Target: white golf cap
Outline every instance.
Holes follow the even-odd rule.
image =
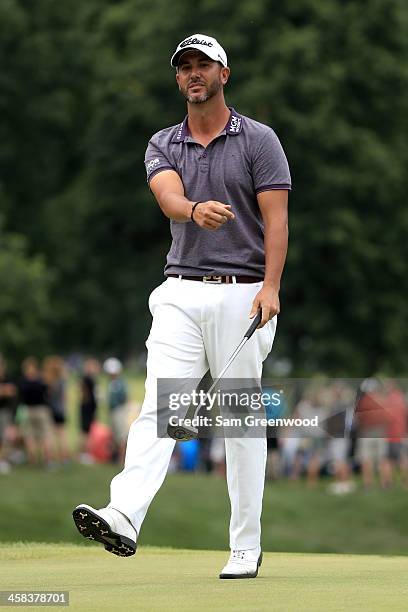
[[[103,368],[106,373],[114,375],[119,374],[122,370],[122,364],[117,358],[113,357],[112,358],[108,358],[103,364]]]
[[[202,34],[193,34],[179,43],[176,50],[171,59],[171,65],[176,68],[177,66],[181,55],[185,52],[192,49],[198,50],[202,52],[214,61],[220,62],[225,67],[227,67],[227,56],[225,51],[215,38]]]

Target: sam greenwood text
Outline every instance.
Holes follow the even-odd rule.
[[[244,417],[227,417],[219,415],[213,418],[208,416],[201,415],[191,418],[183,418],[173,414],[169,419],[170,426],[203,427],[241,427],[244,425],[248,427],[319,427],[318,415],[309,419],[293,418],[271,418],[257,417],[253,415],[247,415]]]

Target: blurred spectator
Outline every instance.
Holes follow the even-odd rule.
[[[17,388],[13,381],[8,376],[6,363],[2,356],[0,356],[0,474],[6,474],[10,472],[9,454],[9,432],[13,422],[17,399]]]
[[[277,480],[281,473],[282,468],[281,463],[281,455],[279,446],[279,442],[277,428],[267,427],[267,450],[266,473],[266,479],[271,480]]]
[[[42,463],[50,465],[53,459],[52,446],[52,424],[51,413],[47,403],[47,389],[45,384],[41,377],[37,360],[33,357],[28,357],[23,361],[22,368],[23,375],[19,386],[21,402],[26,406],[27,413],[24,425],[24,436],[28,459],[31,464]]]
[[[128,395],[127,385],[124,379],[120,376],[122,372],[122,364],[117,358],[111,357],[104,362],[103,369],[108,375],[110,379],[108,386],[108,403],[115,446],[116,446],[118,460],[122,465],[124,462],[128,432],[128,413],[127,409]]]
[[[213,472],[218,475],[225,477],[226,473],[225,445],[225,441],[224,437],[215,437],[211,439],[211,444],[209,454]]]
[[[199,464],[199,447],[200,445],[197,439],[186,441],[178,445],[178,466],[179,470],[189,472],[194,472],[197,468]]]
[[[303,439],[297,435],[293,428],[287,428],[285,435],[279,439],[279,447],[281,454],[281,466],[282,474],[292,480],[298,480],[302,471],[302,449]]]
[[[304,458],[306,463],[307,481],[309,486],[316,486],[322,465],[326,443],[325,438],[325,434],[320,428],[308,428],[304,433],[308,436],[303,438],[300,448],[302,449]],[[321,416],[324,412],[322,404],[322,391],[319,385],[310,387],[305,391],[303,399],[299,402],[295,409],[295,417],[303,419],[308,419],[312,420],[317,415],[320,423]]]
[[[207,437],[205,438],[199,438],[200,446],[199,450],[200,454],[200,469],[205,472],[211,473],[213,468],[212,462],[210,456],[210,454],[212,439]]]
[[[336,381],[331,387],[331,400],[330,415],[326,420],[326,429],[330,437],[328,444],[328,457],[331,462],[335,480],[329,487],[329,492],[339,495],[347,494],[355,490],[355,485],[351,478],[351,468],[349,456],[350,446],[350,437],[346,433],[347,416],[354,411],[354,391],[341,381]]]
[[[385,395],[378,380],[374,378],[363,380],[357,400],[356,413],[358,432],[358,437],[357,455],[361,465],[363,483],[365,488],[371,487],[374,481],[374,474],[376,467],[379,473],[381,486],[385,488],[390,485],[386,459],[387,451],[386,435],[390,424],[390,417],[385,405]]]
[[[67,462],[70,458],[70,454],[65,423],[66,422],[65,407],[65,390],[66,386],[65,375],[65,368],[63,359],[58,356],[48,356],[43,363],[43,377],[47,388],[46,395],[47,403],[50,407],[54,426],[54,438],[56,445],[56,457],[62,462]]]
[[[269,480],[275,480],[279,478],[282,472],[284,466],[282,454],[280,447],[280,443],[279,436],[280,432],[278,427],[269,425],[267,427],[267,447],[266,478]],[[263,403],[265,411],[265,418],[272,419],[282,418],[287,412],[288,406],[283,394],[279,390],[272,387],[265,387],[262,389],[263,397]],[[279,397],[279,401],[277,401],[276,397]]]
[[[85,360],[83,368],[83,374],[80,383],[80,422],[81,430],[80,453],[79,459],[82,464],[94,463],[91,455],[87,452],[88,442],[88,438],[91,426],[95,419],[97,410],[96,377],[100,370],[98,360],[91,358]]]
[[[396,468],[400,469],[402,478],[404,483],[408,485],[408,460],[406,443],[408,419],[408,409],[405,397],[395,380],[386,380],[384,383],[384,390],[383,405],[389,416],[389,422],[387,430],[387,455],[385,461],[385,475],[387,485],[391,485],[394,480],[394,473]]]
[[[105,424],[100,422],[94,421],[91,426],[87,440],[87,451],[88,455],[91,459],[87,462],[107,463],[112,460],[112,455],[113,437],[111,428]]]

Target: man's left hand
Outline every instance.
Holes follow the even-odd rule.
[[[259,309],[262,309],[262,318],[260,323],[258,329],[262,328],[267,322],[280,312],[279,290],[269,286],[264,285],[254,298],[250,315],[250,319],[255,316]]]

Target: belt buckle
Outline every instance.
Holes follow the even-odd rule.
[[[222,282],[222,276],[205,276],[203,277],[203,281],[204,283],[221,284]]]

